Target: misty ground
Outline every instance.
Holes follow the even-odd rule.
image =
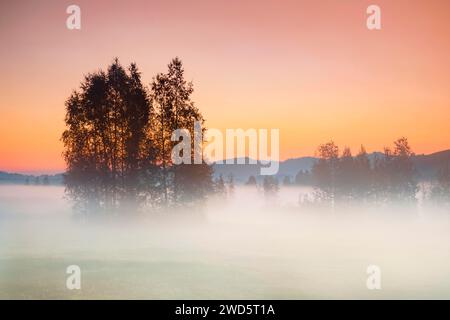
[[[43,186],[11,186],[1,185],[0,190],[0,298],[73,299],[142,299],[290,299],[313,298],[450,298],[450,214],[426,209],[404,212],[400,208],[382,209],[377,208],[347,209],[328,214],[302,209],[298,205],[299,194],[311,192],[306,188],[282,188],[276,204],[268,203],[260,193],[253,189],[237,187],[234,196],[226,201],[215,199],[210,201],[204,215],[184,211],[165,215],[144,215],[130,219],[125,218],[109,221],[85,222],[74,219],[69,202],[63,198],[63,187]],[[81,290],[66,290],[66,267],[73,264],[79,265],[82,271]],[[381,267],[381,290],[367,290],[366,285],[366,267],[373,264]]]

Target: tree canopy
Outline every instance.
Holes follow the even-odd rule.
[[[154,208],[173,206],[181,202],[198,203],[205,198],[212,182],[210,167],[204,163],[197,165],[174,165],[171,160],[171,151],[175,142],[171,140],[172,130],[183,128],[193,132],[195,120],[204,124],[204,118],[191,100],[194,85],[184,80],[184,70],[180,58],[174,58],[168,66],[168,72],[156,75],[148,89],[141,81],[141,74],[133,62],[126,70],[116,58],[106,71],[102,70],[86,75],[79,90],[73,92],[66,102],[66,129],[61,136],[64,146],[64,158],[67,164],[66,183],[66,191],[83,212],[95,213],[136,212],[143,204]]]

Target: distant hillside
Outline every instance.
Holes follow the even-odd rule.
[[[250,159],[246,158],[245,160],[247,164],[213,164],[215,178],[221,175],[226,179],[231,173],[237,183],[245,183],[250,176],[255,176],[257,180],[261,180],[260,171],[261,164],[248,164]],[[310,171],[318,158],[312,157],[300,157],[290,159],[280,162],[277,177],[280,180],[287,176],[291,178],[291,181],[294,181],[295,177],[299,171]],[[369,154],[369,158],[372,162],[377,157],[383,157],[382,153],[377,152],[375,153]],[[234,159],[234,163],[237,163],[237,159]]]
[[[417,170],[419,180],[430,180],[435,178],[438,172],[446,163],[450,163],[450,150],[446,150],[428,155],[417,155],[412,158]],[[248,165],[226,164],[213,164],[214,176],[217,177],[221,175],[226,179],[231,173],[237,183],[245,183],[251,175],[255,176],[259,181],[263,178],[259,176],[261,164]],[[298,172],[302,170],[310,171],[317,160],[315,157],[301,157],[287,160],[280,162],[279,170],[277,176],[280,180],[286,176],[289,176],[293,182]],[[376,158],[380,158],[384,157],[384,154],[380,152],[374,152],[368,155],[370,161],[373,162]],[[246,159],[246,163],[248,163],[248,159]]]
[[[446,150],[427,155],[414,155],[413,160],[420,180],[430,180],[435,178],[439,170],[446,165],[450,165],[450,150]],[[260,181],[262,178],[260,175],[260,169],[262,165],[258,162],[257,164],[249,164],[249,158],[244,158],[245,164],[213,164],[214,173],[214,177],[219,177],[221,174],[225,180],[232,174],[236,183],[241,184],[247,182],[248,178],[253,175]],[[14,173],[9,173],[0,171],[0,184],[18,184],[41,185],[45,184],[54,185],[63,185],[63,174],[33,176],[35,175],[25,175]],[[277,176],[280,180],[287,176],[293,181],[299,171],[310,171],[317,158],[313,157],[301,157],[286,160],[279,163],[279,170]],[[383,153],[375,152],[368,155],[371,161],[378,157],[383,157]],[[237,159],[233,159],[234,163],[237,163]]]
[[[446,166],[450,166],[450,150],[442,151],[427,155],[418,155],[414,156],[413,160],[420,179],[425,180],[429,180],[435,178],[439,170]]]

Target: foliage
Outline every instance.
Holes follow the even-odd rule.
[[[168,66],[168,72],[158,74],[154,79],[148,91],[142,83],[140,73],[136,65],[132,63],[126,71],[116,58],[106,71],[100,71],[86,75],[79,91],[74,91],[66,102],[66,129],[61,137],[65,147],[64,156],[67,165],[66,184],[66,192],[84,212],[113,213],[125,209],[129,212],[136,212],[141,205],[146,204],[155,207],[165,207],[185,203],[192,203],[203,200],[212,186],[211,168],[204,163],[197,165],[173,165],[171,161],[171,150],[176,142],[171,140],[172,130],[184,128],[193,133],[195,120],[204,123],[202,115],[190,99],[194,86],[184,80],[184,72],[181,60],[175,57]]]

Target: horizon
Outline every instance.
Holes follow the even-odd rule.
[[[10,171],[0,168],[0,173],[12,174],[29,175],[33,176],[54,175],[63,174],[67,171],[64,169],[60,170],[48,171],[44,170],[26,171]],[[317,156],[313,155],[307,155],[285,159],[280,160],[277,162],[282,163],[291,160],[296,160],[306,158],[313,158],[317,159]],[[446,152],[450,151],[450,149],[443,149],[445,150],[440,150],[429,153],[415,153],[414,156],[428,156],[442,152]],[[366,154],[371,155],[377,153],[384,153],[381,151],[371,151]],[[250,157],[235,157],[231,159],[237,160],[235,159],[243,158],[247,159]],[[227,158],[223,158],[221,164],[228,165],[225,163]],[[212,164],[212,165],[217,164],[218,160]],[[354,157],[356,153],[352,153]],[[232,165],[234,164],[227,164]]]

